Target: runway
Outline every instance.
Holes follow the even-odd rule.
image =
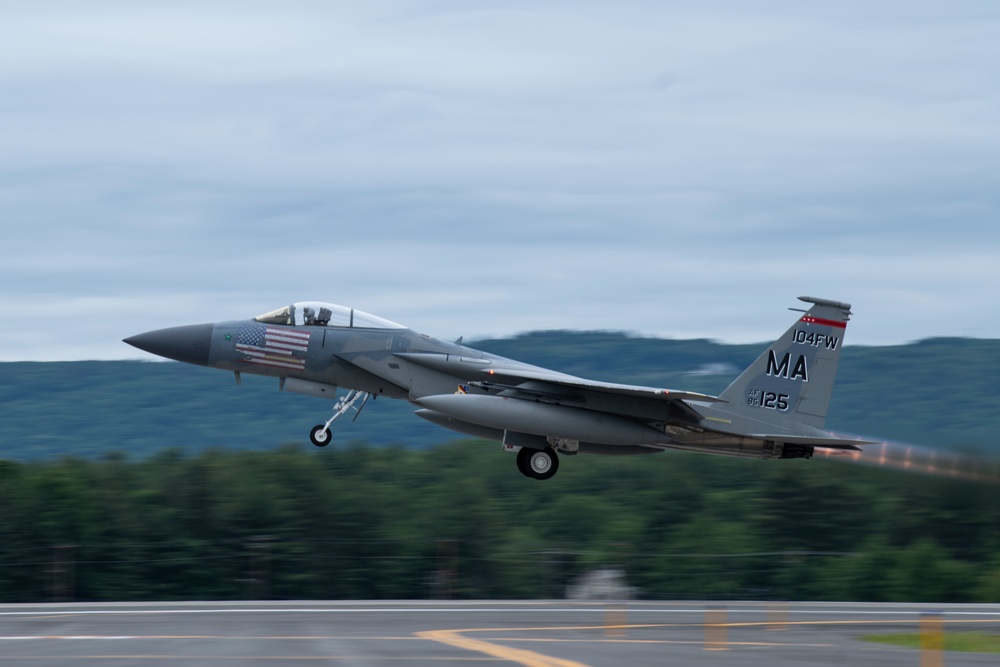
[[[229,664],[275,667],[293,664],[353,666],[464,667],[496,664],[535,667],[599,667],[685,665],[841,665],[921,666],[920,651],[861,641],[864,634],[918,633],[922,619],[940,618],[944,633],[971,630],[1000,633],[1000,605],[922,605],[842,603],[648,602],[576,604],[562,601],[397,602],[310,602],[59,604],[0,605],[0,665],[31,665],[87,667],[94,665],[153,665],[194,667]],[[1000,655],[951,652],[931,655],[932,664],[963,665],[997,665]]]

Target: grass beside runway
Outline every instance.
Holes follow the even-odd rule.
[[[1000,634],[976,631],[946,633],[943,640],[943,647],[944,651],[965,652],[1000,653]],[[917,649],[922,648],[922,637],[920,633],[896,633],[894,634],[885,634],[869,635],[862,638],[867,641]]]

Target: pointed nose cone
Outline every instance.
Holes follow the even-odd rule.
[[[126,343],[144,351],[163,357],[191,364],[207,366],[209,362],[209,357],[214,324],[197,324],[156,330],[140,334],[124,339]]]

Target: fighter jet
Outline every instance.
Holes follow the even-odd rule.
[[[635,455],[681,450],[766,459],[810,458],[816,447],[853,451],[866,442],[843,438],[823,430],[844,335],[851,312],[849,303],[799,296],[809,309],[790,308],[802,315],[718,396],[686,391],[594,381],[490,354],[455,342],[441,341],[396,323],[353,308],[322,302],[297,302],[251,319],[159,329],[124,339],[125,343],[158,356],[235,373],[237,384],[243,373],[275,377],[280,390],[335,400],[332,415],[310,431],[311,443],[322,448],[332,440],[331,424],[350,412],[356,418],[369,398],[385,397],[410,401],[420,417],[457,432],[502,443],[503,449],[517,453],[517,469],[528,478],[549,479],[557,472],[561,455]]]

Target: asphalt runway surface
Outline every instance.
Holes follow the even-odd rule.
[[[969,630],[1000,633],[1000,605],[918,605],[837,603],[770,603],[630,602],[626,604],[576,603],[561,601],[396,602],[306,602],[59,604],[0,605],[0,666],[174,665],[188,667],[231,664],[273,667],[302,664],[314,665],[416,667],[508,665],[535,667],[600,667],[684,665],[906,665],[999,665],[1000,654],[930,653],[861,641],[866,634],[919,633],[922,623],[939,623],[944,633]]]

